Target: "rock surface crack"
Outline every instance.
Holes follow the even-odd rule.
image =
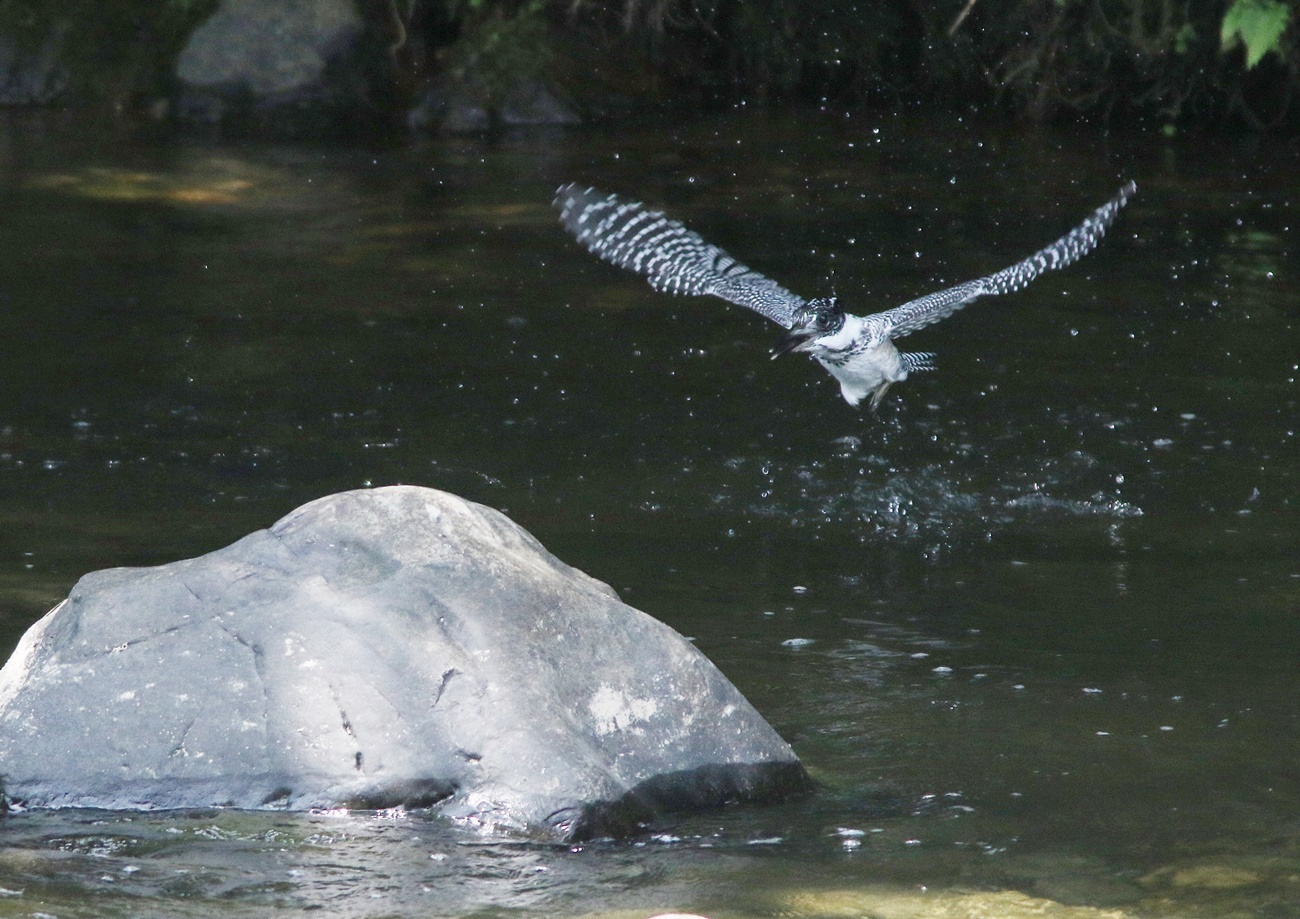
[[[452,678],[459,673],[455,668],[450,668],[443,672],[440,683],[436,691],[431,707],[436,707],[440,701]]]
[[[261,646],[244,638],[238,633],[221,622],[219,618],[214,617],[213,621],[217,627],[251,652],[253,656],[253,664],[261,689],[263,705],[262,719],[264,725],[269,724],[271,703],[266,670],[265,655]]]
[[[175,625],[167,628],[153,634],[127,640],[110,648],[108,653],[120,653],[132,647],[178,631],[183,627],[179,625]]]
[[[182,730],[179,738],[173,746],[168,755],[168,759],[173,759],[179,756],[188,756],[188,751],[186,748],[186,740],[197,719],[196,717],[189,719]]]

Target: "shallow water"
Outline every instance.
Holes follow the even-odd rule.
[[[1009,891],[1137,915],[1300,916],[1300,729],[1296,715],[1300,620],[1299,274],[1292,155],[1269,147],[1001,127],[968,120],[812,113],[776,118],[742,113],[679,126],[532,133],[380,151],[141,144],[49,118],[8,120],[0,129],[0,546],[0,649],[4,652],[89,569],[165,562],[215,549],[330,491],[401,482],[440,487],[504,510],[552,550],[696,641],[797,749],[822,790],[801,802],[665,820],[643,839],[571,849],[475,842],[419,814],[25,814],[0,822],[0,915],[244,915],[318,909],[360,916],[633,915],[688,909],[719,916],[923,915],[953,891]],[[767,360],[777,329],[720,302],[671,299],[584,253],[560,232],[549,204],[555,186],[576,179],[655,201],[751,265],[807,296],[829,289],[863,313],[1002,267],[1062,233],[1111,194],[1125,176],[1141,190],[1097,253],[1013,296],[981,302],[906,342],[937,354],[938,369],[895,387],[876,417],[847,408],[829,376],[805,359]]]

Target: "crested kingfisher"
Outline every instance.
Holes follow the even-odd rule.
[[[874,412],[891,384],[906,380],[911,372],[935,369],[931,352],[900,352],[892,341],[949,316],[981,296],[1005,294],[1024,288],[1042,272],[1066,267],[1093,250],[1137,188],[1130,180],[1108,201],[1067,234],[1019,262],[995,273],[923,296],[891,309],[862,316],[844,311],[835,296],[806,300],[742,264],[676,221],[639,203],[571,184],[559,188],[555,201],[563,226],[587,249],[604,260],[645,276],[655,290],[684,295],[712,295],[757,312],[788,330],[774,349],[772,358],[791,352],[807,352],[838,380],[844,399],[855,408],[867,397]]]

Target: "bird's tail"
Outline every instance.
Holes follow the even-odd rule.
[[[920,371],[932,371],[936,369],[933,361],[935,354],[928,352],[901,352],[900,356],[904,370],[909,373]]]

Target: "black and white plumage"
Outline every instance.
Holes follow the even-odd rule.
[[[572,184],[559,188],[555,203],[560,208],[562,225],[588,250],[607,261],[645,276],[656,290],[685,295],[713,295],[759,313],[788,330],[772,356],[798,351],[810,354],[839,381],[844,398],[855,407],[867,396],[874,411],[890,385],[906,379],[911,372],[933,369],[932,354],[899,352],[892,341],[947,317],[979,297],[1019,291],[1043,272],[1068,266],[1093,250],[1137,188],[1131,180],[1111,199],[1064,236],[1012,266],[982,278],[922,296],[892,309],[864,316],[844,312],[835,297],[806,300],[742,264],[683,225],[643,205]]]

